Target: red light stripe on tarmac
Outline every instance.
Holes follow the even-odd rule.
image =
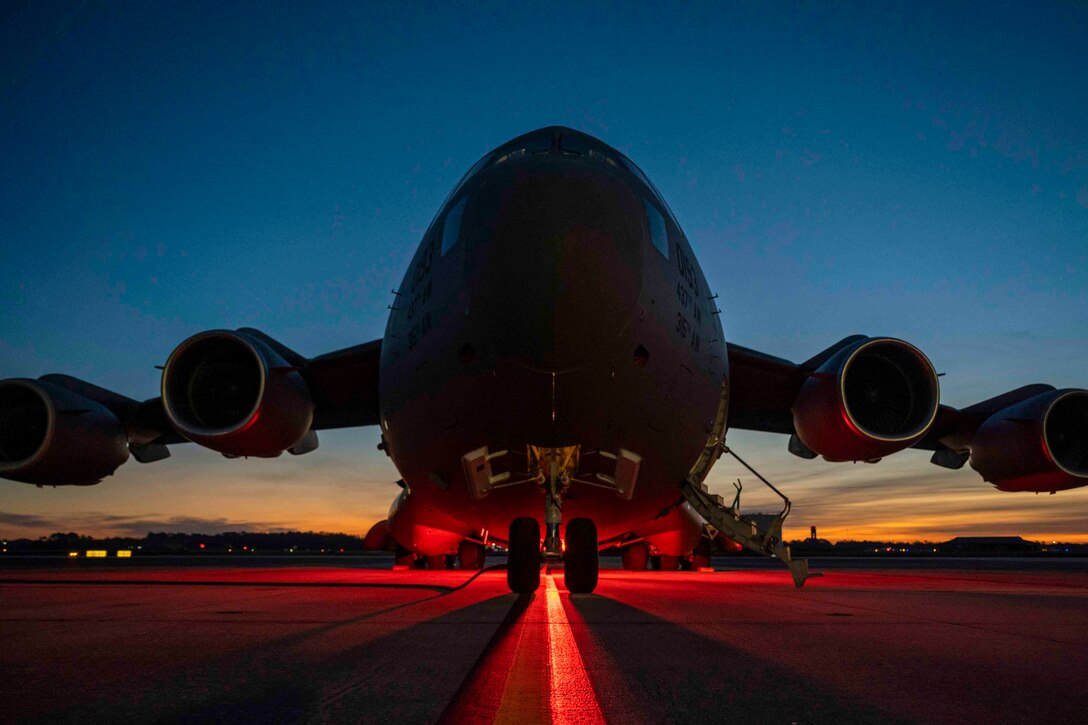
[[[551,722],[555,725],[567,725],[574,724],[587,725],[605,722],[595,693],[590,682],[557,589],[553,577],[549,574],[546,578],[546,593],[549,651]]]
[[[512,723],[527,725],[534,723],[593,725],[605,723],[598,700],[591,684],[554,580],[550,574],[545,576],[543,597],[538,592],[528,606],[487,649],[459,693],[441,717],[441,722]]]

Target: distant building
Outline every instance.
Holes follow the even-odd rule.
[[[1035,542],[1028,541],[1018,536],[996,536],[994,537],[956,537],[946,542],[939,543],[938,548],[942,554],[975,555],[1033,554],[1041,551],[1041,545]]]
[[[834,549],[834,545],[830,541],[818,538],[817,533],[817,527],[813,524],[810,528],[810,536],[806,540],[791,543],[791,548],[798,553],[804,553],[808,554],[815,553],[829,553]]]

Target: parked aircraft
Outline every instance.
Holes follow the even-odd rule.
[[[482,567],[487,544],[508,547],[508,582],[517,593],[538,588],[542,561],[562,561],[571,592],[594,590],[601,546],[620,545],[626,568],[644,569],[651,558],[664,568],[705,561],[711,536],[784,560],[799,586],[808,574],[805,562],[791,560],[780,530],[789,502],[778,516],[752,517],[707,492],[702,480],[720,455],[731,453],[725,443],[728,428],[782,433],[794,455],[838,461],[874,461],[910,447],[933,451],[932,463],[955,469],[967,463],[1001,490],[1051,492],[1088,484],[1088,391],[1031,384],[961,410],[939,404],[939,380],[928,358],[916,346],[894,338],[851,336],[799,364],[726,342],[713,292],[688,242],[662,196],[632,161],[591,135],[551,126],[515,138],[482,157],[450,193],[424,236],[394,298],[384,338],[308,359],[255,329],[209,330],[181,342],[164,365],[160,396],[141,402],[64,375],[0,381],[0,477],[41,485],[88,485],[110,475],[131,456],[143,464],[165,459],[171,445],[190,441],[233,457],[308,453],[317,447],[317,430],[380,425],[382,445],[401,475],[401,489],[386,519],[367,536],[373,545],[396,547],[400,561],[419,559],[441,567],[455,554],[464,568]]]

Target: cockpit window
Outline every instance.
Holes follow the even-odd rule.
[[[655,248],[668,260],[669,255],[669,250],[668,235],[665,220],[661,213],[653,203],[644,198],[643,200],[647,215],[647,219],[651,240]]]
[[[446,215],[443,225],[441,249],[441,255],[444,256],[457,242],[460,236],[463,214],[468,197],[466,196],[459,201],[456,205],[452,207]]]
[[[527,155],[528,151],[524,148],[518,148],[520,149],[510,150],[499,156],[494,160],[493,165],[498,165],[510,160],[521,158]]]
[[[498,165],[508,161],[522,158],[531,155],[548,153],[552,147],[553,133],[549,132],[530,134],[514,140],[523,145],[496,151],[493,155],[493,160],[490,165]]]
[[[641,169],[625,156],[621,155],[621,159],[625,167],[632,173],[640,179],[655,196],[660,197],[660,194],[650,181],[641,170]]]
[[[645,174],[628,158],[620,153],[620,158],[624,166],[632,173],[643,182],[664,211],[678,228],[680,228],[673,213],[663,197]]]
[[[609,156],[591,149],[587,153],[588,157],[602,161],[614,167],[618,167],[617,162]]]
[[[594,160],[608,164],[614,167],[619,167],[617,161],[610,156],[594,146],[582,136],[565,133],[560,136],[560,151],[565,154],[572,155],[581,155]]]
[[[489,152],[480,159],[464,174],[439,207],[439,213],[461,189],[467,181],[483,168],[488,165],[495,152]],[[434,220],[432,218],[432,225]]]

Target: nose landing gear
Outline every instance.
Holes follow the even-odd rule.
[[[546,534],[544,545],[544,559],[549,562],[562,560],[564,564],[564,581],[571,593],[588,593],[593,591],[598,581],[598,545],[596,525],[589,518],[574,518],[565,527],[565,542],[560,539],[560,528],[562,521],[562,499],[569,488],[578,468],[580,453],[580,445],[556,448],[530,447],[531,456],[536,460],[538,485],[544,490]]]
[[[562,523],[562,498],[568,489],[578,466],[579,446],[553,448],[529,446],[529,457],[535,471],[534,479],[545,495],[544,521],[546,528],[542,549],[539,522],[534,518],[524,517],[513,520],[510,527],[507,576],[510,589],[516,593],[532,592],[540,585],[540,561],[550,563],[564,561],[564,582],[572,593],[588,593],[593,591],[598,581],[598,539],[596,525],[589,518],[575,518],[566,525],[564,542],[560,535]]]

